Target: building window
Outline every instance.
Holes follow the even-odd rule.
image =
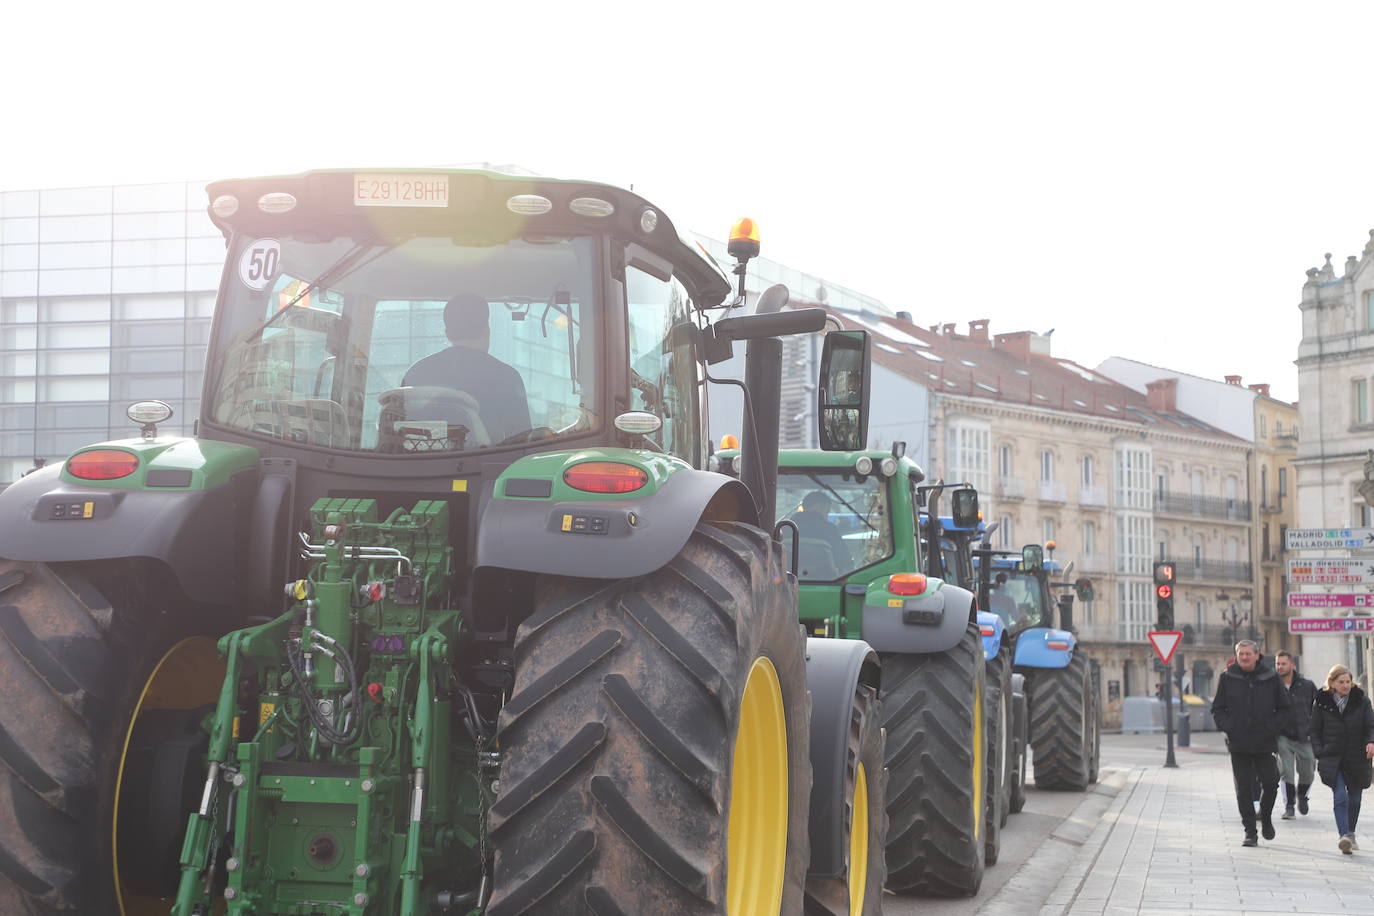
[[[1151,461],[1151,453],[1148,449],[1128,446],[1119,446],[1115,452],[1115,472],[1116,504],[1119,508],[1151,509],[1151,496],[1150,483],[1152,474]]]
[[[1195,543],[1193,549],[1193,561],[1195,566],[1200,567],[1203,561],[1203,549],[1200,543]]]
[[[1369,415],[1368,380],[1362,378],[1353,380],[1352,406],[1353,410],[1353,422],[1357,424],[1368,423]]]
[[[1091,555],[1096,553],[1095,534],[1095,524],[1092,522],[1085,522],[1082,526],[1082,555]]]
[[[1049,449],[1043,449],[1041,455],[1041,480],[1047,482],[1051,482],[1055,480],[1054,469],[1054,457],[1053,452]]]
[[[1012,453],[1010,445],[1001,445],[998,450],[998,472],[1000,477],[1009,479],[1012,475]]]
[[[1278,493],[1280,497],[1286,496],[1288,491],[1287,488],[1287,483],[1286,468],[1278,468]]]
[[[1051,541],[1055,540],[1056,535],[1055,528],[1055,524],[1054,519],[1046,518],[1042,520],[1042,544],[1047,544]]]
[[[1201,600],[1195,600],[1195,625],[1200,629],[1204,624],[1204,602]]]
[[[1152,518],[1147,515],[1121,513],[1115,518],[1116,536],[1117,573],[1144,575],[1151,572],[1152,560],[1151,543],[1153,539]]]
[[[1000,517],[998,525],[998,543],[1000,548],[1007,549],[1012,549],[1014,542],[1012,520],[1010,516],[1005,515]]]
[[[1364,293],[1364,329],[1369,330],[1374,330],[1374,291],[1368,291]]]
[[[1081,481],[1083,486],[1090,487],[1094,485],[1095,479],[1095,467],[1094,460],[1092,455],[1084,455],[1081,464]]]
[[[1356,505],[1357,523],[1359,527],[1369,527],[1374,526],[1374,508],[1362,502]]]
[[[1262,466],[1260,470],[1260,500],[1262,504],[1268,504],[1268,498],[1269,494],[1268,487],[1268,470],[1267,466]]]
[[[958,424],[949,426],[947,437],[947,461],[949,468],[949,479],[961,482],[967,481],[980,491],[990,492],[990,429],[986,426]]]
[[[1118,636],[1125,641],[1145,641],[1147,632],[1154,628],[1156,613],[1153,600],[1153,585],[1148,582],[1130,582],[1118,580],[1117,585],[1118,606],[1121,612]]]

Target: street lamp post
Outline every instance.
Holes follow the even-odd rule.
[[[1226,593],[1218,593],[1217,600],[1222,603],[1221,615],[1223,622],[1232,632],[1232,644],[1241,640],[1241,626],[1246,625],[1248,629],[1248,638],[1263,645],[1256,631],[1253,607],[1253,594],[1246,592],[1234,597]]]

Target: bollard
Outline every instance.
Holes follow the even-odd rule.
[[[1177,729],[1177,745],[1180,747],[1190,747],[1190,733],[1191,729],[1189,713],[1185,710],[1181,710],[1178,714]]]

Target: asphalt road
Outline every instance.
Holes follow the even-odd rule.
[[[971,916],[976,913],[985,916],[1034,912],[1053,889],[1058,871],[1045,867],[1025,868],[1033,856],[1054,858],[1066,868],[1075,850],[1075,842],[1081,844],[1111,799],[1099,793],[1049,792],[1028,787],[1026,805],[1022,812],[1011,816],[1003,832],[999,863],[987,869],[980,893],[976,897],[956,899],[910,898],[888,894],[884,902],[885,916]],[[1164,735],[1124,735],[1104,734],[1102,740],[1103,782],[1109,784],[1111,771],[1164,764],[1166,751]],[[1216,761],[1215,754],[1226,753],[1218,733],[1194,734],[1191,749],[1176,748],[1175,757],[1181,767]],[[1053,863],[1036,862],[1037,867]],[[1016,883],[1008,886],[1015,875]]]

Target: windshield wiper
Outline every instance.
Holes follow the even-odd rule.
[[[368,262],[362,261],[362,256],[374,247],[378,249],[372,260],[396,246],[394,242],[380,247],[369,243],[359,242],[313,280],[304,285],[287,303],[279,308],[264,322],[241,339],[251,340],[272,325],[292,307],[312,291],[326,284],[332,284]]]

